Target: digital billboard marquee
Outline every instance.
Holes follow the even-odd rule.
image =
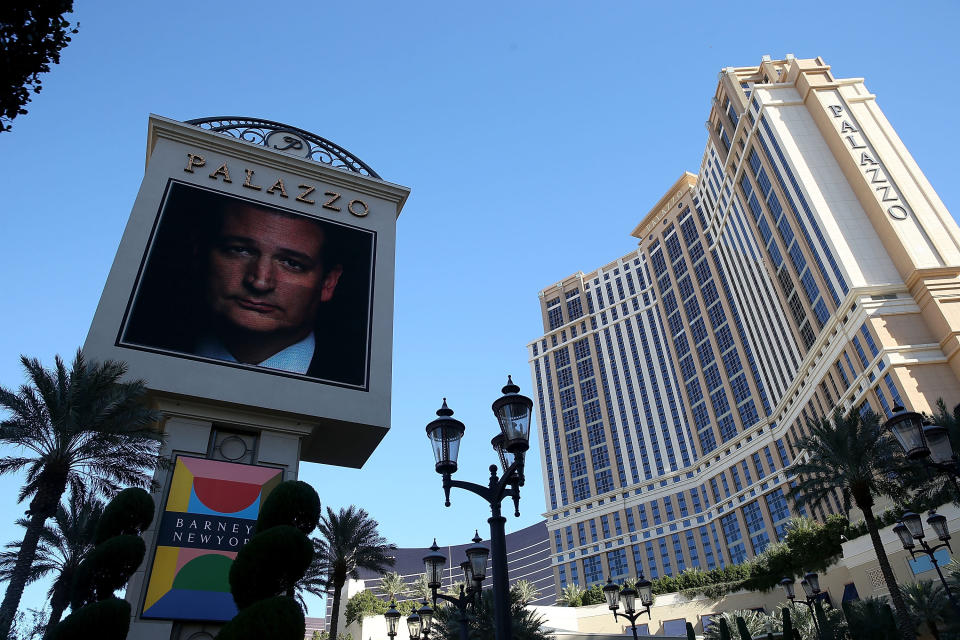
[[[169,414],[211,420],[227,414],[235,425],[311,434],[301,442],[300,459],[360,467],[390,427],[393,299],[396,222],[409,191],[401,186],[294,155],[296,135],[283,136],[284,146],[265,146],[151,115],[147,168],[84,346],[88,358],[126,361],[132,377],[145,379],[159,408]]]

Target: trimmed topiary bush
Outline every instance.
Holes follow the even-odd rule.
[[[240,550],[230,569],[229,578],[232,593],[238,608],[242,610],[256,602],[290,590],[309,568],[313,555],[313,546],[309,538],[297,528],[289,525],[278,525],[257,534]]]
[[[312,543],[307,535],[317,526],[320,510],[320,501],[314,489],[304,482],[286,481],[275,488],[261,507],[254,535],[240,550],[231,567],[229,579],[233,597],[240,612],[217,634],[217,640],[300,640],[305,634],[304,613],[292,597],[295,585],[309,568],[314,552]]]
[[[300,481],[288,481],[280,484],[271,492],[259,511],[256,533],[284,524],[294,526],[308,536],[317,526],[320,515],[320,500],[315,490],[307,483]]]
[[[118,493],[105,508],[97,527],[94,543],[98,545],[110,538],[123,535],[131,535],[138,536],[148,528],[154,517],[155,504],[149,493],[140,488],[128,488]]]
[[[217,640],[239,640],[260,639],[283,640],[289,638],[299,640],[305,637],[305,622],[303,613],[296,601],[289,596],[275,596],[257,602],[240,611],[217,635]]]
[[[139,534],[150,526],[154,512],[154,501],[144,489],[133,488],[121,491],[106,506],[95,536],[97,546],[87,554],[77,569],[71,589],[70,602],[73,612],[52,629],[48,640],[86,640],[90,638],[101,640],[124,640],[129,630],[131,607],[126,601],[115,597],[114,592],[123,587],[142,562],[146,551],[145,543]]]
[[[137,535],[119,535],[105,540],[92,550],[79,566],[74,580],[71,597],[71,608],[77,609],[87,604],[111,598],[115,591],[123,587],[142,562],[146,552],[145,542]]]
[[[99,640],[124,640],[129,630],[131,615],[131,608],[129,602],[112,596],[106,599],[84,606],[70,614],[54,627],[48,640],[74,640],[95,638]]]

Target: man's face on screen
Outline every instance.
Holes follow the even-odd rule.
[[[324,272],[322,257],[326,235],[321,227],[308,219],[274,213],[244,205],[238,205],[223,215],[222,225],[209,250],[205,294],[207,305],[217,319],[235,329],[256,333],[288,335],[298,340],[313,331],[319,304],[331,298],[340,276],[340,267]]]

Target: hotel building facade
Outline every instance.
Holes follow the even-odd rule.
[[[804,510],[788,500],[789,471],[808,423],[841,408],[887,415],[896,404],[928,413],[939,397],[951,406],[960,401],[960,230],[860,79],[836,79],[822,58],[782,60],[763,59],[760,65],[722,70],[707,124],[709,137],[698,175],[684,174],[632,231],[639,248],[589,273],[577,273],[539,292],[545,335],[528,345],[542,444],[542,466],[552,564],[558,590],[573,582],[585,587],[605,580],[674,575],[693,567],[706,570],[742,562],[783,537],[787,518],[802,513],[820,519],[842,510],[839,500]]]

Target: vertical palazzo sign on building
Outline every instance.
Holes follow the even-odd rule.
[[[238,612],[229,589],[229,569],[238,551],[252,536],[261,504],[282,479],[281,469],[181,456],[177,459],[165,507],[161,517],[154,559],[141,617],[176,620],[225,621],[232,619]]]

